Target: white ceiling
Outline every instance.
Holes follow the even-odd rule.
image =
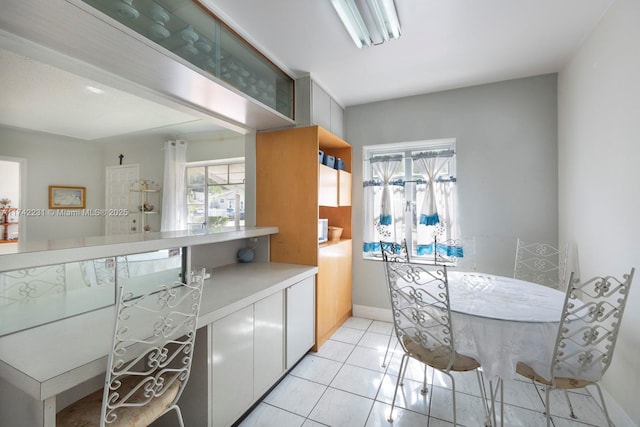
[[[613,0],[395,0],[402,29],[402,38],[381,45],[362,49],[357,48],[342,25],[329,0],[203,0],[233,27],[292,74],[307,72],[343,106],[347,106],[400,97],[559,71],[594,28]]]
[[[130,94],[38,61],[17,54],[0,48],[0,63],[2,67],[2,78],[0,78],[0,123],[11,126],[87,140],[93,140],[120,135],[142,133],[174,134],[183,135],[187,133],[216,132],[224,129],[214,123],[177,110]]]
[[[232,27],[293,77],[300,77],[308,73],[344,107],[370,102],[558,71],[594,28],[613,0],[396,0],[402,31],[402,38],[378,46],[358,49],[347,34],[329,0],[201,0]],[[182,134],[222,131],[219,123],[131,95],[0,48],[0,123],[89,140],[94,140],[118,135],[147,133]],[[88,85],[104,90],[102,94],[91,93]]]

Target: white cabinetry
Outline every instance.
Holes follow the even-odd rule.
[[[286,289],[286,370],[292,368],[309,350],[315,344],[315,281],[314,277],[310,277]]]
[[[250,406],[253,401],[253,345],[253,306],[248,306],[211,324],[212,331],[213,394],[213,426],[228,426]]]
[[[283,292],[279,292],[271,296],[258,301],[254,306],[254,357],[253,364],[254,368],[253,393],[254,400],[258,399],[274,384],[284,371],[284,301]]]
[[[298,126],[318,125],[328,130],[340,138],[344,138],[344,109],[321,87],[310,76],[306,76],[296,80],[295,87],[295,95],[296,121]]]
[[[213,372],[212,376],[213,388],[213,426],[229,426],[272,386],[284,372],[284,324],[283,291],[280,291],[253,304],[212,323],[212,354]]]

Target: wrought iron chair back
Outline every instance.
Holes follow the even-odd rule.
[[[531,282],[559,289],[564,289],[565,285],[568,244],[559,249],[549,244],[543,243],[534,243],[526,242],[518,238],[517,243],[514,270],[514,278]]]
[[[613,427],[599,383],[611,363],[635,268],[627,274],[620,280],[611,276],[595,277],[587,281],[580,281],[571,274],[567,289],[552,358],[546,372],[543,367],[538,368],[519,362],[516,368],[517,372],[535,382],[545,384],[545,404],[547,416],[547,426],[551,426],[549,405],[550,393],[552,389],[564,390],[571,417],[576,418],[567,390],[595,385],[601,400],[601,406],[609,426]]]
[[[389,288],[395,332],[400,344],[407,353],[413,345],[417,345],[432,351],[438,350],[443,352],[448,359],[444,365],[444,370],[450,370],[455,357],[455,352],[452,332],[446,266],[434,271],[427,270],[424,265],[396,261],[387,259],[386,265],[389,279]]]
[[[595,382],[601,379],[611,363],[634,272],[633,267],[629,274],[624,274],[622,280],[610,276],[596,277],[584,282],[574,278],[573,272],[569,282],[553,356],[551,368],[551,378],[570,378]]]
[[[181,413],[177,403],[190,375],[197,323],[202,295],[204,270],[197,275],[190,274],[186,283],[177,282],[154,287],[150,292],[136,296],[119,285],[116,306],[116,319],[112,344],[103,390],[86,397],[60,412],[57,417],[57,425],[66,426],[84,425],[82,421],[103,427],[111,425],[137,425],[130,420],[143,420],[146,426],[170,410],[176,410],[180,425],[184,427]]]
[[[59,294],[63,294],[66,290],[66,270],[64,264],[53,265],[9,271],[0,273],[0,305],[4,305],[19,302],[25,302],[43,297]]]

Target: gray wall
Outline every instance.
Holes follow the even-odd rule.
[[[346,108],[346,140],[353,146],[353,304],[357,306],[389,308],[382,263],[362,259],[362,147],[366,145],[413,141],[452,137],[457,139],[457,163],[461,232],[464,238],[475,238],[477,265],[480,271],[508,276],[512,275],[517,236],[558,244],[557,163],[557,113],[556,74],[546,75],[355,106]]]
[[[34,132],[0,126],[0,155],[27,158],[26,199],[21,201],[21,208],[41,209],[48,210],[48,185],[81,186],[86,187],[86,209],[95,209],[104,207],[104,171],[102,167],[102,147],[88,144],[85,141],[38,132]],[[21,217],[20,221],[26,223],[26,236],[20,237],[34,240],[62,239],[103,234],[102,218],[98,217],[61,217],[47,214],[43,216]]]
[[[598,275],[621,276],[633,267],[640,267],[640,224],[638,220],[640,209],[640,170],[637,163],[640,158],[640,43],[640,2],[636,0],[617,0],[608,11],[597,28],[559,75],[558,87],[559,99],[559,154],[560,240],[570,244],[570,265],[583,279]],[[636,272],[635,282],[629,296],[612,364],[604,377],[603,384],[631,418],[636,425],[640,425],[640,407],[637,402],[640,390],[640,283],[639,273]],[[618,426],[629,424],[615,421]]]

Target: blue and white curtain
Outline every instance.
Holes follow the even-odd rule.
[[[402,208],[397,206],[393,194],[399,191],[403,193],[404,183],[401,179],[393,179],[402,165],[403,155],[392,155],[388,156],[377,156],[369,159],[372,170],[379,179],[363,182],[364,192],[363,208],[364,222],[363,253],[380,254],[380,241],[391,242],[398,242],[396,234],[396,224],[398,216],[403,214]]]
[[[444,179],[443,174],[455,154],[453,150],[438,150],[418,153],[412,156],[414,170],[421,175],[421,179],[417,182],[417,202],[419,207],[418,216],[416,253],[421,256],[436,254],[446,257],[454,257],[459,258],[464,256],[459,234],[456,218],[457,204],[456,179],[453,175]]]

